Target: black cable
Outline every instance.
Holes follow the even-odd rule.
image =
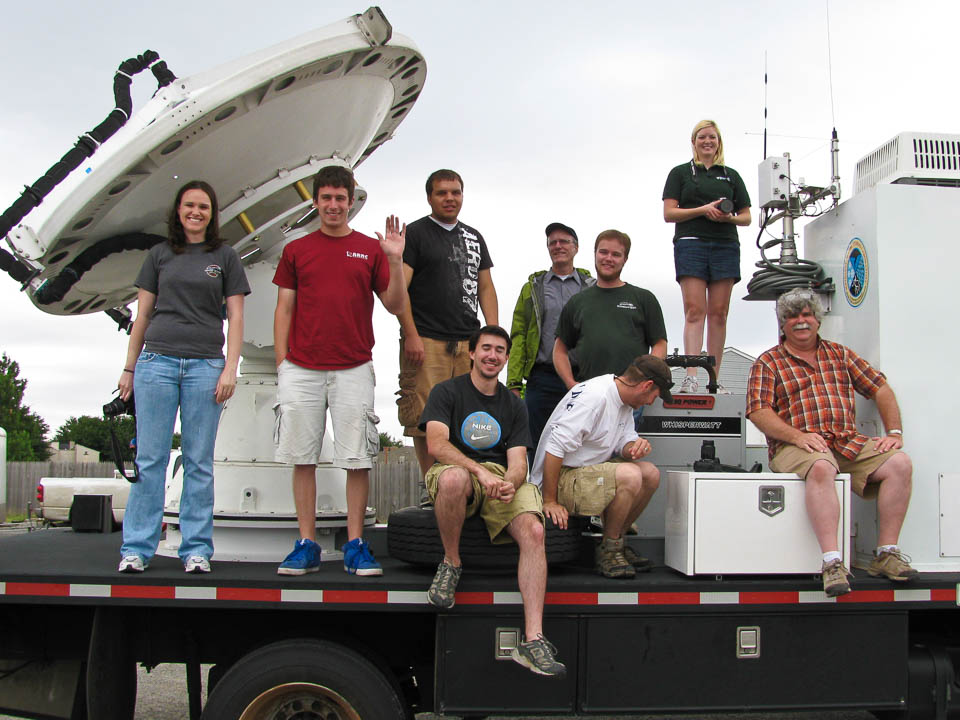
[[[147,250],[166,239],[162,236],[136,232],[104,239],[89,247],[81,253],[55,277],[43,284],[33,295],[38,305],[47,305],[62,300],[73,285],[89,270],[108,255],[128,250]]]
[[[0,215],[0,237],[4,237],[28,214],[41,203],[46,196],[73,171],[77,168],[126,123],[132,113],[132,101],[130,91],[133,75],[149,68],[158,82],[158,90],[172,83],[176,78],[155,51],[147,50],[141,55],[123,61],[114,76],[113,84],[115,107],[100,124],[80,137],[72,148],[31,186],[26,186],[18,199]],[[0,249],[0,268],[9,274],[16,282],[26,283],[36,274],[36,270],[18,259],[4,249]]]

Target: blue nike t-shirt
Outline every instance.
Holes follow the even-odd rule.
[[[477,462],[493,462],[507,466],[507,449],[514,447],[529,447],[531,443],[526,405],[501,383],[497,382],[496,393],[492,396],[483,395],[474,385],[468,373],[438,384],[432,389],[420,419],[419,428],[425,431],[427,422],[438,421],[449,427],[451,443],[466,456]]]

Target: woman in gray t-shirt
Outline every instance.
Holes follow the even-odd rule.
[[[222,404],[234,393],[243,333],[243,302],[250,289],[237,253],[220,240],[217,198],[211,186],[203,181],[190,181],[179,190],[168,219],[168,241],[152,247],[134,284],[138,287],[138,313],[131,331],[126,360],[118,385],[123,400],[134,396],[137,408],[137,467],[140,479],[131,488],[124,519],[120,572],[142,572],[155,554],[161,532],[165,478],[176,417],[180,413],[184,477],[180,505],[181,558],[187,572],[209,572],[213,546],[213,451]],[[223,306],[226,302],[227,353],[224,359]]]

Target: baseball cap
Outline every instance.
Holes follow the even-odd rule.
[[[672,374],[668,365],[661,359],[653,355],[648,354],[636,357],[632,363],[632,365],[642,372],[646,378],[651,380],[656,384],[660,391],[660,396],[664,402],[671,402],[673,398],[670,389],[674,384],[672,380]]]
[[[554,230],[561,230],[571,235],[576,243],[579,244],[578,236],[572,228],[560,222],[552,222],[546,227],[545,234],[548,237]]]

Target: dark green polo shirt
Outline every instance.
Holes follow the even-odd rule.
[[[708,169],[699,164],[695,166],[690,162],[672,168],[667,178],[663,193],[663,200],[670,199],[677,200],[680,208],[686,209],[695,208],[725,197],[731,199],[737,212],[749,207],[751,203],[747,190],[739,174],[729,166],[715,165]],[[684,222],[676,223],[674,239],[689,237],[706,239],[738,241],[737,226],[729,223],[718,223],[701,216]]]

